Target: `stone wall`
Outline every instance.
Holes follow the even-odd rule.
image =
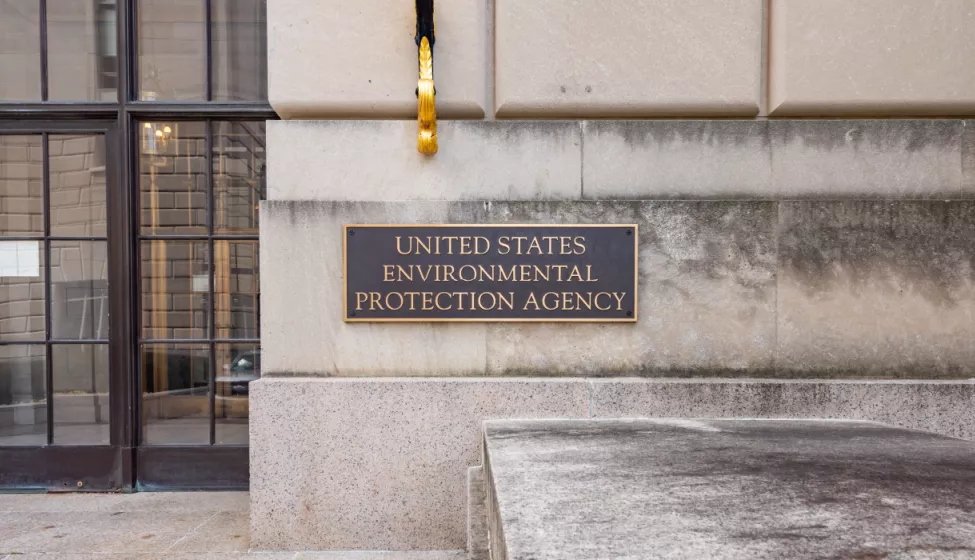
[[[888,0],[845,1],[769,0],[610,0],[599,2],[552,0],[458,0],[436,4],[437,36],[435,55],[438,112],[441,118],[508,118],[790,116],[969,115],[975,112],[975,8],[969,0],[902,0],[892,6]],[[416,48],[413,44],[413,4],[368,0],[322,7],[300,0],[268,1],[270,101],[283,118],[406,118],[415,115]]]
[[[269,1],[269,99],[284,121],[268,123],[269,195],[261,210],[263,379],[252,385],[251,458],[252,543],[256,548],[427,549],[464,547],[467,468],[480,463],[477,426],[484,419],[520,417],[723,416],[865,419],[974,439],[975,211],[975,120],[975,31],[975,4],[967,0],[824,0],[605,0],[462,0],[438,2],[435,65],[440,152],[430,158],[416,153],[416,56],[413,5],[372,0],[323,7],[297,0]],[[353,223],[515,223],[640,223],[639,320],[636,324],[345,324],[342,318],[342,225]]]

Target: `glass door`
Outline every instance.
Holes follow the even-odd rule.
[[[115,157],[117,136],[111,124],[77,122],[73,123],[18,123],[0,128],[0,486],[105,490],[124,486],[124,386],[125,368],[112,359],[112,309],[110,263],[113,256],[109,232],[119,224],[109,223],[111,192],[117,188]]]

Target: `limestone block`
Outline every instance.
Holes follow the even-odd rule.
[[[636,117],[670,115],[695,116],[755,115],[759,109],[763,8],[762,0],[731,0],[720,2],[705,0],[496,0],[495,83],[497,117]]]
[[[427,204],[398,205],[266,201],[261,204],[261,322],[263,371],[307,375],[483,375],[485,359],[485,324],[434,324],[430,323],[378,324],[347,324],[343,322],[343,223],[440,223],[449,221],[448,206]]]
[[[581,191],[581,125],[570,122],[476,122],[446,121],[439,124],[440,152],[432,158],[416,152],[416,123],[411,121],[270,121],[267,126],[268,158],[268,198],[272,200],[543,200],[577,198]]]
[[[776,367],[780,376],[858,377],[919,378],[975,378],[975,251],[975,201],[940,202],[908,201],[892,202],[845,201],[841,202],[780,202],[778,252],[778,298]]]
[[[267,201],[261,209],[262,337],[266,374],[394,376],[531,375],[672,374],[675,370],[688,373],[766,372],[773,366],[775,299],[774,202],[436,202],[342,203]],[[639,322],[630,324],[554,323],[344,323],[342,305],[342,225],[348,223],[638,223],[640,228],[639,267]]]
[[[857,0],[770,0],[769,73],[769,111],[775,116],[971,114],[975,108],[975,5],[969,0]]]
[[[975,381],[780,380],[739,379],[735,380],[704,379],[700,380],[615,378],[592,380],[592,417],[600,418],[641,417],[718,418],[816,418],[865,420],[881,422],[905,428],[932,432],[953,437],[975,440]]]
[[[640,231],[638,322],[626,326],[588,323],[572,324],[497,323],[487,326],[487,372],[491,375],[625,375],[637,373],[648,375],[711,375],[747,372],[760,375],[773,368],[775,297],[774,202],[651,202],[615,201],[611,202],[565,204],[532,208],[530,216],[513,207],[509,212],[515,223],[558,221],[568,223],[637,223]]]
[[[584,198],[627,198],[631,199],[656,198],[751,197],[767,198],[773,194],[772,161],[766,122],[734,120],[665,120],[631,121],[593,120],[584,123],[583,178]]]
[[[782,198],[805,197],[958,198],[962,196],[961,142],[965,125],[961,120],[771,120],[768,125],[772,154],[774,191]]]
[[[406,379],[374,380],[297,378],[293,379],[263,379],[251,385],[250,495],[251,543],[255,549],[290,549],[453,550],[466,548],[468,467],[480,464],[480,423],[487,418],[582,418],[588,416],[588,384],[583,380],[480,380]]]
[[[417,48],[414,39],[416,21],[413,3],[382,0],[357,0],[353,2],[309,2],[305,0],[268,0],[267,5],[268,33],[268,90],[270,103],[282,118],[408,118],[416,116],[417,104],[415,93],[418,75]],[[452,0],[436,4],[436,41],[434,49],[434,68],[438,116],[442,118],[479,118],[484,117],[488,90],[488,8],[485,0]]]

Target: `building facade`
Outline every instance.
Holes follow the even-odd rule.
[[[265,1],[221,1],[9,0],[0,4],[0,209],[4,250],[0,347],[0,486],[19,488],[91,489],[247,487],[248,383],[260,375],[258,208],[266,189],[265,121],[276,116],[267,101]]]
[[[416,13],[414,3],[204,0],[2,0],[0,59],[0,221],[3,225],[0,336],[6,364],[0,382],[0,484],[14,487],[155,488],[251,488],[252,545],[265,549],[461,549],[467,539],[468,469],[480,465],[479,425],[493,418],[714,417],[841,418],[871,420],[968,439],[975,439],[975,2],[971,0],[606,0],[447,0],[437,3],[433,53],[439,153],[418,154]],[[347,224],[513,224],[638,224],[638,321],[626,324],[512,323],[354,323],[343,320],[344,230]]]

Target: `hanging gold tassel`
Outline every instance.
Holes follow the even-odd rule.
[[[418,102],[418,152],[427,155],[433,155],[438,152],[435,99],[436,95],[433,72],[433,48],[435,41],[434,0],[415,0],[416,19],[417,19],[415,40],[418,48],[419,66],[419,78],[416,91]]]
[[[418,152],[428,155],[437,154],[438,146],[435,101],[435,91],[433,77],[433,66],[432,51],[428,38],[422,37],[419,49],[419,79],[417,87],[418,107]]]

